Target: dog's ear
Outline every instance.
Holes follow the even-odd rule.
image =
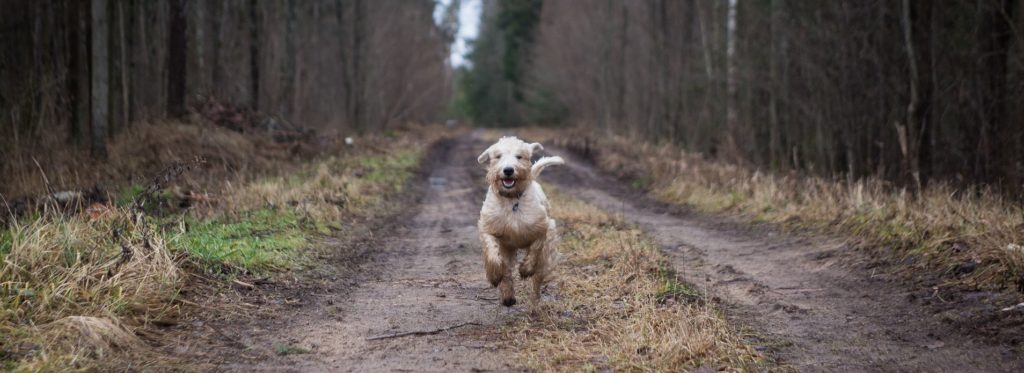
[[[537,142],[529,144],[532,154],[536,154],[537,153],[544,150],[543,146],[539,143],[538,144]]]
[[[491,148],[488,148],[479,155],[477,159],[480,164],[484,164],[490,160],[490,153]]]

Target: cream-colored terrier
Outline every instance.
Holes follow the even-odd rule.
[[[558,239],[555,221],[548,216],[549,203],[540,185],[535,180],[547,166],[565,163],[561,157],[543,157],[533,164],[531,160],[534,153],[544,149],[539,143],[527,143],[515,137],[503,137],[478,156],[478,163],[488,164],[487,178],[489,189],[482,207],[478,225],[484,253],[484,265],[488,281],[499,289],[503,306],[513,306],[516,302],[513,285],[512,269],[518,250],[523,249],[528,251],[519,266],[519,273],[523,279],[532,278],[532,288],[531,301],[536,302],[539,298],[540,287],[549,278],[558,254],[556,248]]]

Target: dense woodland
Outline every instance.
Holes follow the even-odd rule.
[[[1024,37],[1023,2],[1012,0],[940,1],[885,0],[845,1],[749,0],[702,1],[698,0],[587,0],[573,1],[510,0],[485,2],[481,33],[470,59],[474,67],[461,73],[458,109],[484,124],[571,123],[593,128],[596,133],[619,133],[657,141],[672,141],[709,157],[768,169],[809,171],[821,175],[856,178],[878,176],[912,187],[937,180],[962,184],[978,182],[998,185],[1017,196],[1024,181]]]
[[[103,156],[106,141],[126,128],[175,118],[185,120],[209,105],[263,113],[263,127],[316,128],[349,132],[384,129],[403,123],[442,120],[452,89],[448,49],[457,25],[451,9],[441,23],[434,20],[435,2],[428,0],[280,0],[159,0],[4,0],[0,16],[0,139],[0,155],[24,151],[45,153],[46,147],[70,144],[90,149],[95,156]]]
[[[5,0],[0,18],[0,158],[70,144],[102,157],[107,139],[132,126],[178,118],[186,120],[211,107],[228,107],[262,114],[259,125],[270,129],[303,127],[349,132],[386,129],[402,123],[444,120],[450,109],[480,125],[573,125],[650,140],[674,142],[704,156],[771,170],[794,170],[835,177],[879,177],[917,188],[934,181],[995,185],[1016,196],[1024,189],[1024,36],[1023,2],[1016,0],[931,1],[891,0],[809,2],[789,0],[483,0],[482,26],[466,66],[453,73],[448,61],[461,1],[403,0],[297,0],[151,1],[135,0],[47,1]]]

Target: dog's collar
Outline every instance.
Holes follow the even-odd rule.
[[[513,204],[512,209],[513,212],[517,212],[519,207],[520,201],[519,201],[525,194],[525,192],[523,192],[516,198],[516,202]]]

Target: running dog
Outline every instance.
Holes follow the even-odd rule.
[[[517,268],[522,279],[532,279],[531,303],[535,304],[539,299],[541,285],[550,278],[552,269],[558,257],[556,247],[558,240],[555,220],[549,217],[550,204],[536,179],[547,166],[565,164],[561,157],[542,157],[535,162],[531,161],[533,155],[544,149],[540,143],[527,143],[515,137],[503,137],[478,156],[478,163],[488,165],[486,178],[489,188],[479,216],[478,227],[483,248],[485,270],[488,281],[499,289],[502,305],[510,307],[516,303],[513,284],[512,270],[518,250],[526,250],[526,255]]]

